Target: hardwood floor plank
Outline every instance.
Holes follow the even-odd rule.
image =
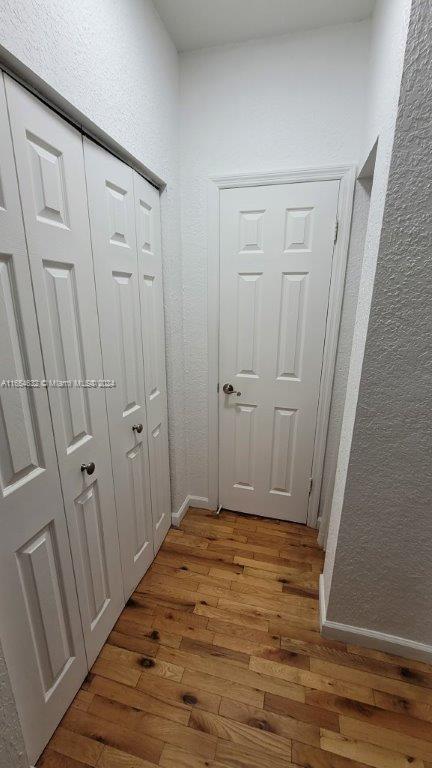
[[[264,700],[264,692],[241,684],[231,682],[228,686],[226,681],[218,677],[207,674],[203,672],[197,672],[185,670],[182,681],[184,686],[191,686],[217,695],[221,697],[225,696],[239,702],[244,702],[262,708]]]
[[[103,745],[86,736],[68,730],[64,727],[60,726],[54,734],[49,744],[49,748],[55,752],[76,760],[89,766],[96,766],[103,749]]]
[[[180,683],[167,679],[160,679],[148,677],[142,677],[137,686],[139,690],[143,690],[148,694],[165,702],[183,706],[186,710],[191,710],[194,708],[202,709],[209,712],[218,713],[221,699],[221,696],[203,688],[202,686],[194,684],[192,679],[187,677],[186,670]]]
[[[370,743],[398,752],[419,758],[422,760],[432,760],[432,740],[427,741],[396,731],[384,728],[348,717],[342,716],[340,719],[340,733],[349,738]]]
[[[431,724],[408,714],[390,711],[374,706],[319,691],[306,691],[306,704],[325,708],[328,712],[332,712],[397,732],[432,742],[432,728]]]
[[[246,652],[221,646],[214,642],[214,637],[212,643],[203,642],[188,638],[183,638],[180,647],[181,650],[188,651],[199,654],[206,657],[224,658],[227,659],[241,667],[248,668],[249,662],[249,656]]]
[[[114,724],[120,723],[127,729],[163,743],[167,743],[184,748],[203,757],[214,757],[216,746],[216,741],[215,737],[206,733],[199,733],[185,726],[162,717],[142,712],[135,709],[101,697],[95,696],[89,711],[101,718],[109,721]]]
[[[91,686],[92,693],[144,712],[161,716],[169,720],[187,725],[189,718],[189,709],[180,700],[174,704],[153,696],[148,691],[141,688],[132,688],[95,676],[92,681]],[[89,711],[95,711],[91,709],[92,701],[89,706]]]
[[[181,636],[177,634],[163,631],[159,629],[155,629],[154,625],[159,623],[156,619],[149,622],[149,628],[143,627],[139,621],[133,621],[125,619],[122,615],[115,625],[115,631],[133,638],[138,638],[149,639],[156,647],[156,652],[159,644],[174,648],[179,647],[181,640]]]
[[[128,729],[117,722],[113,722],[89,713],[80,712],[71,708],[66,714],[62,722],[65,728],[95,740],[103,745],[109,746],[157,764],[162,753],[163,743],[160,739],[156,739],[144,734],[138,733]]]
[[[113,663],[109,660],[99,657],[96,661],[92,668],[91,673],[115,681],[134,687],[137,683],[141,674],[138,669],[132,669],[128,666],[117,663]]]
[[[345,697],[372,704],[374,700],[372,690],[366,686],[332,678],[332,677],[291,667],[287,664],[283,664],[256,657],[251,657],[250,665],[250,669],[274,677],[278,677],[308,688],[332,692]]]
[[[283,738],[293,739],[314,746],[319,746],[320,742],[320,730],[317,725],[304,722],[288,716],[282,716],[268,711],[264,711],[243,703],[236,702],[227,698],[222,698],[219,715],[259,730],[278,735]]]
[[[292,760],[300,766],[307,766],[307,768],[368,768],[365,763],[348,758],[303,744],[297,742],[293,742],[292,749]]]
[[[83,768],[85,763],[76,760],[53,750],[48,745],[38,762],[38,768]]]
[[[227,768],[225,766],[215,760],[209,760],[193,754],[177,747],[173,747],[172,745],[166,744],[162,753],[159,764],[163,768]]]
[[[409,755],[405,755],[365,742],[357,741],[349,739],[342,735],[322,729],[320,745],[322,749],[362,762],[374,768],[424,768],[424,762]]]
[[[156,764],[124,752],[109,747],[105,747],[98,763],[97,768],[157,768]]]
[[[73,701],[71,706],[72,706],[82,711],[87,711],[88,708],[92,700],[93,695],[90,691],[81,689],[78,693]]]
[[[129,668],[138,671],[138,680],[132,685],[137,685],[139,679],[143,672],[153,674],[162,677],[166,677],[173,680],[180,680],[183,672],[183,668],[164,662],[163,664],[159,658],[150,657],[113,646],[107,643],[104,647],[99,658],[104,659],[114,668]]]
[[[231,741],[239,745],[258,750],[267,754],[274,754],[285,757],[287,760],[291,760],[291,741],[274,734],[270,734],[259,729],[242,724],[221,716],[196,711],[191,714],[190,726],[205,734],[211,734],[217,738]]]
[[[215,633],[213,640],[213,644],[235,651],[241,651],[247,654],[249,663],[249,656],[254,655],[258,656],[262,653],[272,648],[274,646],[269,645],[267,636],[263,642],[257,642],[247,637],[237,637],[230,634],[221,634]]]
[[[432,690],[419,686],[360,670],[317,659],[311,659],[311,670],[317,673],[334,677],[337,680],[342,680],[356,684],[367,686],[371,688],[389,693],[395,693],[411,699],[425,703],[432,704]]]
[[[234,564],[246,566],[263,571],[267,571],[275,573],[279,576],[287,575],[290,576],[300,572],[312,572],[312,565],[304,560],[290,560],[272,556],[266,558],[262,557],[257,560],[248,556],[235,555],[234,560]]]
[[[236,611],[234,603],[230,609],[224,607],[225,600],[221,607],[205,606],[201,604],[197,605],[194,612],[198,615],[207,617],[207,619],[219,621],[223,623],[236,624],[243,628],[249,627],[252,629],[267,632],[269,623],[267,618],[262,618],[258,611],[254,611],[252,606],[247,610],[241,609],[240,605]]]
[[[277,714],[289,716],[303,722],[307,722],[330,730],[339,731],[339,718],[337,713],[322,707],[311,705],[308,701],[308,693],[306,693],[306,703],[297,702],[271,693],[266,693],[264,697],[264,710]]]
[[[225,768],[296,768],[289,758],[279,754],[277,755],[273,753],[269,754],[244,747],[229,741],[219,739],[217,744],[216,753],[216,760],[220,761]]]
[[[379,707],[392,712],[405,714],[427,722],[432,723],[432,704],[423,703],[397,695],[387,693],[380,691],[374,691],[374,696],[375,704]]]

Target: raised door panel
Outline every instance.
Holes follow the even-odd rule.
[[[109,451],[109,442],[87,204],[82,139],[78,132],[13,81],[7,80],[7,93],[28,248],[56,445],[79,596],[87,652],[90,662],[95,659],[122,607],[121,570],[114,493]],[[76,515],[76,500],[92,483],[97,483],[100,505],[99,534],[102,539],[106,563],[106,599],[96,618],[91,608],[94,598],[85,565],[88,549],[90,558],[96,562],[99,557],[98,538],[82,538]],[[96,467],[90,479],[80,468],[93,462]]]
[[[0,403],[0,581],[0,616],[2,644],[15,697],[29,759],[34,764],[85,676],[87,668],[70,550],[69,545],[46,388],[42,386],[22,386],[27,381],[36,383],[44,379],[44,375],[16,177],[3,81],[0,77],[0,366],[1,370]]]
[[[85,140],[84,147],[98,309],[100,321],[104,377],[115,380],[116,386],[107,391],[107,401],[113,471],[118,520],[124,588],[126,595],[130,594],[140,580],[153,559],[152,515],[147,437],[147,424],[144,369],[141,336],[140,304],[133,189],[133,171],[90,141]]]
[[[145,390],[147,414],[153,525],[153,536],[155,551],[159,548],[171,524],[171,511],[168,434],[167,400],[165,358],[165,339],[163,305],[160,207],[159,192],[148,182],[134,172],[135,213],[141,312],[141,331],[145,378]]]

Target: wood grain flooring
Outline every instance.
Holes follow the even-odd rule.
[[[432,768],[432,668],[425,664],[323,639],[318,632],[318,580],[324,558],[316,542],[316,532],[299,525],[223,512],[217,518],[202,510],[190,509],[178,530],[171,529],[154,562],[126,606],[81,689],[39,761],[38,768],[156,768],[365,768]]]

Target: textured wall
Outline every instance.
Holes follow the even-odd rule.
[[[9,678],[3,657],[2,649],[0,644],[0,768],[28,768],[28,764],[14,700],[10,686]]]
[[[162,210],[168,393],[173,505],[176,510],[186,494],[185,477],[183,375],[182,282],[178,177],[178,102],[179,81],[177,53],[150,0],[61,0],[19,0],[4,0],[0,5],[0,43],[78,109],[169,185],[162,196]]]
[[[432,425],[430,415],[432,407],[432,356],[431,352],[432,304],[431,256],[432,252],[432,158],[431,154],[432,134],[431,114],[432,92],[432,0],[414,0],[407,45],[406,56],[371,311],[369,323],[347,481],[328,606],[328,619],[381,631],[431,645],[432,629],[432,597],[430,586],[432,575],[432,465],[431,461]]]
[[[181,171],[185,360],[188,389],[186,403],[188,449],[189,493],[208,497],[207,321],[207,179],[211,175],[286,169],[317,165],[358,162],[363,141],[369,34],[368,21],[235,46],[229,46],[181,55]]]
[[[377,138],[378,144],[361,276],[344,411],[334,489],[324,574],[324,588],[326,600],[331,579],[344,495],[362,364],[374,283],[376,263],[380,239],[398,104],[411,0],[378,0],[372,23],[372,31],[368,96],[367,132],[369,145],[363,149],[362,163],[365,160]],[[386,104],[386,109],[382,111],[381,103]]]

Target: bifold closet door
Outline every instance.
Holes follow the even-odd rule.
[[[86,386],[84,382],[101,381],[103,377],[86,193],[83,150],[81,134],[8,77],[6,87],[36,307],[47,381],[68,382],[65,386],[49,386],[48,391],[79,600],[88,661],[92,664],[123,606],[120,559],[104,388]]]
[[[97,297],[101,334],[104,374],[106,378],[115,380],[116,386],[107,391],[108,415],[125,595],[129,596],[154,558],[152,527],[150,487],[141,328],[133,185],[133,170],[90,141],[85,139],[84,148]]]
[[[162,544],[171,523],[170,475],[169,468],[166,379],[161,247],[160,198],[158,190],[134,171],[134,190],[141,307],[141,327],[144,359],[150,469],[154,547],[156,552]]]
[[[83,639],[47,395],[46,388],[2,387],[0,392],[0,619],[2,644],[15,696],[29,759],[34,764],[85,676],[87,668]],[[0,380],[40,380],[45,379],[37,326],[7,111],[3,80],[0,74]]]

